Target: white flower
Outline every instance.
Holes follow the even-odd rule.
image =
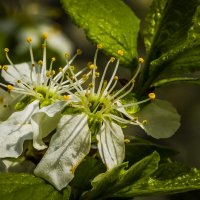
[[[146,102],[155,97],[154,93],[151,93],[148,98],[142,101],[123,104],[122,100],[131,92],[134,86],[134,81],[140,70],[140,67],[138,69],[135,75],[124,87],[117,91],[113,92],[118,81],[116,74],[119,64],[119,60],[117,60],[112,76],[108,82],[104,79],[109,66],[115,59],[111,58],[107,64],[104,71],[98,88],[96,86],[96,79],[99,75],[96,64],[98,48],[94,58],[94,63],[89,66],[92,73],[92,79],[86,90],[79,84],[75,85],[76,92],[74,96],[77,100],[65,108],[65,112],[58,125],[57,131],[52,138],[48,149],[44,156],[34,171],[35,174],[45,179],[51,183],[59,190],[65,187],[73,178],[75,169],[88,153],[90,152],[91,144],[96,147],[103,162],[107,167],[108,170],[123,162],[125,153],[124,136],[122,129],[123,126],[129,124],[138,125],[142,124],[127,113],[126,109],[131,108],[136,108],[138,104]],[[124,53],[120,50],[117,52],[121,55]],[[138,65],[141,66],[141,58]]]
[[[56,127],[61,115],[60,113],[64,106],[73,101],[71,90],[78,84],[80,85],[84,82],[84,78],[77,80],[77,79],[86,68],[75,74],[74,73],[71,64],[75,57],[81,53],[78,49],[76,54],[69,62],[67,53],[66,56],[67,63],[63,68],[59,68],[59,72],[56,74],[52,68],[56,58],[52,58],[49,69],[47,69],[46,60],[46,51],[47,37],[44,33],[43,55],[43,59],[36,63],[34,60],[31,43],[32,39],[27,37],[27,41],[30,49],[31,63],[13,64],[8,55],[9,49],[4,49],[8,62],[9,60],[10,65],[1,66],[2,71],[1,75],[9,84],[7,85],[0,82],[0,85],[8,90],[6,93],[1,87],[0,90],[0,107],[5,108],[0,111],[0,135],[0,158],[9,157],[17,157],[21,155],[23,151],[23,144],[25,140],[33,139],[33,145],[35,149],[40,150],[47,148],[46,144],[43,142],[43,138],[53,131]],[[66,79],[66,75],[68,72],[77,82],[70,81]]]

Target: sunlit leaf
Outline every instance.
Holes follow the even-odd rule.
[[[97,44],[101,44],[103,46],[103,50],[108,54],[116,57],[120,56],[117,54],[118,50],[123,50],[124,54],[120,59],[122,63],[128,64],[132,63],[133,59],[137,58],[137,36],[139,28],[139,20],[134,14],[131,10],[123,1],[119,0],[92,0],[80,0],[82,1],[74,0],[62,0],[64,8],[77,25],[84,29],[87,36],[91,41]]]

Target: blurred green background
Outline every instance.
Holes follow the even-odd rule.
[[[49,36],[48,41],[48,58],[55,56],[57,59],[56,66],[59,67],[65,64],[64,57],[64,53],[66,52],[72,55],[77,48],[82,49],[83,53],[76,61],[77,65],[82,66],[92,59],[94,54],[95,48],[87,39],[83,31],[72,23],[67,15],[62,8],[61,4],[56,0],[47,0],[43,1],[37,0],[5,0],[7,1],[0,0],[0,64],[7,64],[3,51],[6,46],[10,49],[10,57],[14,63],[25,62],[30,61],[28,46],[26,42],[26,37],[30,35],[33,39],[34,55],[37,61],[42,58],[41,37],[43,32],[47,32]],[[180,152],[176,159],[191,166],[200,167],[200,94],[200,87],[192,85],[180,84],[182,85],[173,85],[162,87],[156,91],[158,98],[168,100],[175,106],[182,117],[180,129],[177,132],[172,138],[163,140],[154,140],[143,133],[140,129],[131,127],[127,130],[127,134],[132,134],[144,137],[152,141],[172,147]],[[175,195],[158,197],[135,198],[139,200],[196,200],[200,199],[200,191],[193,191],[187,193]],[[143,20],[150,4],[152,0],[126,0],[125,2],[129,5],[140,19]],[[139,37],[139,46],[138,48],[140,57],[144,55],[144,48],[141,35]],[[128,69],[120,69],[121,78],[130,79]],[[99,62],[105,62],[105,57],[101,53]]]

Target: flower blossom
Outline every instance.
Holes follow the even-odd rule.
[[[53,64],[56,58],[52,58],[49,68],[47,68],[46,54],[47,36],[48,35],[44,34],[43,53],[43,59],[35,63],[31,44],[32,40],[29,36],[27,39],[29,46],[31,59],[31,63],[13,64],[8,54],[9,50],[8,47],[4,49],[9,65],[0,66],[2,76],[8,84],[0,83],[0,86],[9,91],[7,92],[0,87],[0,107],[2,108],[0,111],[0,135],[0,158],[12,157],[17,158],[23,153],[23,144],[25,140],[33,140],[33,147],[37,150],[42,150],[48,147],[47,146],[42,139],[47,136],[55,129],[61,116],[61,109],[73,100],[71,91],[77,84],[80,85],[85,81],[81,78],[75,83],[70,83],[70,81],[66,79],[66,74],[72,75],[77,79],[83,72],[86,68],[75,74],[74,73],[71,64],[77,55],[78,55],[82,52],[78,49],[76,55],[69,60],[67,54],[65,55],[67,63],[63,68],[59,68],[57,75],[53,69]]]
[[[43,178],[51,183],[59,190],[67,186],[74,176],[74,172],[76,168],[90,151],[91,147],[96,148],[101,159],[108,169],[109,170],[123,162],[125,154],[125,139],[122,129],[126,124],[137,125],[142,125],[143,123],[139,121],[129,114],[126,109],[135,108],[140,104],[155,98],[155,94],[151,92],[146,99],[139,101],[125,102],[124,98],[131,94],[133,89],[135,80],[140,70],[143,60],[144,59],[139,58],[139,66],[135,74],[130,81],[119,90],[115,90],[119,78],[116,75],[119,64],[119,60],[118,58],[109,81],[105,80],[107,70],[116,60],[112,57],[108,62],[103,72],[98,88],[96,79],[101,75],[97,70],[97,56],[99,47],[98,45],[94,58],[93,64],[88,65],[91,72],[91,81],[86,89],[81,86],[77,81],[73,88],[77,91],[73,95],[76,100],[72,102],[64,108],[63,115],[59,122],[56,133],[52,137],[49,147],[44,156],[37,166],[34,172],[36,175]],[[124,53],[119,49],[118,53],[121,57]]]

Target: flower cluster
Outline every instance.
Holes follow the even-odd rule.
[[[74,72],[74,68],[71,64],[77,55],[82,53],[78,49],[75,56],[69,59],[69,55],[65,53],[66,65],[56,73],[53,68],[55,58],[51,59],[50,65],[47,69],[46,52],[47,37],[45,33],[44,37],[43,50],[43,59],[35,63],[31,44],[32,38],[26,38],[29,45],[31,62],[14,65],[8,56],[9,49],[4,49],[9,65],[1,66],[1,75],[8,84],[0,83],[4,89],[0,88],[0,104],[1,108],[0,113],[0,151],[0,158],[17,157],[25,154],[23,147],[25,140],[33,140],[32,145],[36,151],[46,150],[42,158],[34,170],[34,174],[47,180],[59,190],[67,186],[74,176],[74,172],[76,168],[89,152],[92,148],[96,149],[102,161],[106,166],[108,170],[123,162],[125,153],[125,139],[122,129],[126,124],[139,125],[142,127],[145,122],[141,122],[133,115],[138,109],[138,105],[154,99],[156,94],[150,93],[147,98],[141,101],[137,101],[131,93],[133,89],[135,80],[142,66],[143,59],[139,58],[139,66],[134,76],[119,90],[115,89],[119,79],[116,75],[119,64],[119,59],[111,58],[106,65],[97,88],[97,80],[100,76],[97,65],[97,58],[99,49],[103,47],[98,44],[93,63],[84,68],[77,73]],[[114,65],[114,70],[108,82],[106,79],[107,70]],[[127,96],[131,96],[131,101],[125,101]],[[123,56],[123,51],[118,51],[119,56]],[[46,137],[51,138],[46,142]]]

